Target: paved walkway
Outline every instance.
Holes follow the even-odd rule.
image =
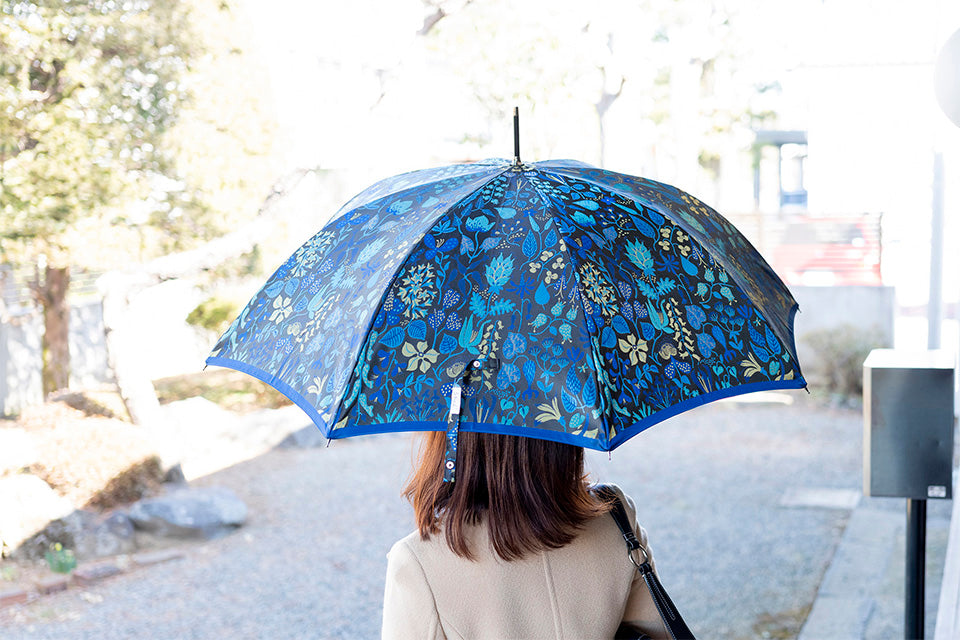
[[[902,601],[902,501],[860,500],[860,413],[794,405],[717,403],[677,417],[631,440],[611,455],[590,452],[587,465],[598,480],[619,483],[638,502],[640,519],[649,532],[663,581],[698,637],[707,639],[792,638],[801,633],[804,639],[901,637]],[[413,454],[410,437],[400,434],[339,441],[328,448],[276,450],[195,480],[195,484],[230,486],[248,503],[252,518],[240,531],[217,541],[182,546],[185,558],[112,578],[87,588],[51,595],[29,605],[0,610],[2,638],[377,638],[387,549],[413,527],[410,508],[398,496]],[[947,510],[931,505],[928,555],[934,563],[942,554]],[[287,431],[303,422],[295,413],[287,413],[277,429]],[[926,578],[931,589],[940,585],[933,569]],[[936,595],[928,590],[928,612],[936,605]]]
[[[814,606],[799,638],[805,640],[835,639],[840,640],[885,640],[904,637],[905,530],[906,526],[905,500],[896,499],[862,498],[847,526],[829,567],[821,583]],[[949,531],[951,501],[928,501],[924,638],[933,638],[945,558],[946,544]]]

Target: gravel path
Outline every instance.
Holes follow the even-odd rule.
[[[185,558],[109,579],[85,590],[75,589],[0,612],[2,638],[98,639],[105,638],[371,638],[378,637],[386,552],[394,541],[413,529],[411,509],[398,496],[409,468],[412,452],[410,436],[401,434],[336,441],[330,448],[276,450],[195,481],[196,485],[228,486],[248,503],[252,517],[236,534],[210,542],[184,545]],[[661,577],[695,633],[705,638],[751,638],[784,631],[793,636],[803,621],[851,512],[845,508],[781,506],[785,494],[800,489],[860,490],[860,413],[790,405],[718,403],[678,416],[621,446],[612,456],[590,452],[587,465],[598,480],[618,483],[638,502],[640,519],[650,534]]]

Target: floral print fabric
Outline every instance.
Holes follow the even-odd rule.
[[[266,283],[220,340],[208,362],[245,371],[272,384],[304,408],[329,438],[399,430],[445,430],[453,384],[464,386],[460,429],[541,437],[609,451],[634,434],[678,412],[721,397],[762,389],[804,386],[793,343],[794,298],[753,248],[726,220],[694,198],[670,186],[565,161],[513,166],[503,160],[410,173],[378,183],[346,204],[341,214],[296,252]]]

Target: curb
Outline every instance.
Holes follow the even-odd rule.
[[[960,496],[954,495],[950,526],[948,537],[946,556],[942,579],[940,597],[938,604],[934,640],[950,640],[957,637],[960,632]],[[954,469],[954,487],[957,486],[957,469]]]
[[[138,553],[128,556],[119,556],[113,560],[100,561],[80,566],[69,575],[52,575],[33,580],[31,587],[16,587],[0,591],[0,609],[28,603],[44,596],[66,591],[72,587],[82,588],[91,586],[114,576],[129,573],[133,570],[185,558],[185,552],[174,549]]]

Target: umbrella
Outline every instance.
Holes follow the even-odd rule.
[[[243,371],[270,384],[302,408],[328,439],[383,432],[449,430],[448,460],[454,459],[457,430],[530,436],[608,451],[657,422],[707,402],[752,391],[805,387],[794,345],[793,319],[798,306],[784,284],[739,231],[707,204],[673,186],[568,160],[522,163],[518,156],[512,161],[497,159],[410,172],[374,184],[345,204],[337,216],[291,255],[264,284],[217,343],[206,363]]]

